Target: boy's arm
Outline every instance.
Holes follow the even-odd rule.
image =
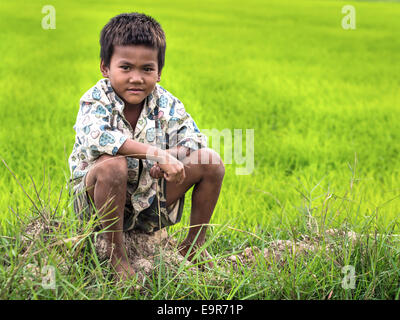
[[[191,149],[183,146],[176,146],[172,148],[164,151],[166,151],[172,156],[180,160],[184,159],[184,158],[189,156],[191,152]]]
[[[138,142],[131,139],[127,139],[121,146],[118,151],[118,154],[124,156],[128,156],[140,159],[147,159],[155,161],[159,163],[159,167],[163,170],[163,174],[164,178],[168,181],[175,182],[178,184],[182,183],[185,178],[185,173],[183,164],[174,157],[164,150],[158,148],[154,146]]]
[[[119,155],[127,156],[139,159],[147,159],[159,162],[165,161],[165,158],[168,154],[163,150],[148,144],[141,143],[131,139],[127,139],[121,146],[118,151]]]
[[[171,118],[169,122],[167,131],[169,138],[169,145],[170,147],[169,152],[179,159],[183,159],[185,156],[189,156],[191,151],[192,151],[207,147],[207,137],[201,133],[192,117],[186,111],[182,102],[178,101],[176,104],[176,114],[181,116],[178,118]],[[173,119],[176,121],[171,121]]]

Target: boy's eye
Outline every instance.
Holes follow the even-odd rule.
[[[124,65],[120,67],[124,70],[129,70],[130,67],[125,65]]]
[[[149,72],[153,70],[154,69],[150,67],[146,67],[143,69],[147,72]]]

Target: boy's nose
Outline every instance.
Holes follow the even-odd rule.
[[[130,73],[129,82],[132,83],[143,83],[143,78],[140,73],[141,72],[132,71],[131,75]]]

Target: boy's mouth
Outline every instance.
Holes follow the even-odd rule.
[[[128,92],[136,94],[140,93],[144,91],[144,89],[136,88],[131,88],[127,89]]]

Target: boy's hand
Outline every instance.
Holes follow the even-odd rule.
[[[161,177],[164,177],[167,181],[176,183],[181,184],[184,180],[186,176],[185,174],[184,165],[178,160],[173,156],[167,153],[164,158],[161,162],[157,164],[161,172],[160,174],[155,164],[150,170],[150,174],[152,174],[152,169],[154,175],[158,177],[162,173]]]
[[[163,177],[164,176],[164,172],[160,167],[158,162],[153,165],[153,166],[150,170],[150,176],[153,178],[158,179]]]

